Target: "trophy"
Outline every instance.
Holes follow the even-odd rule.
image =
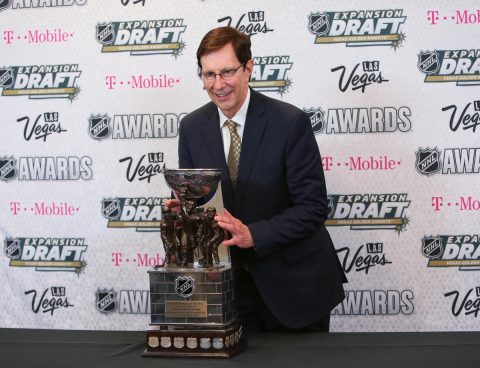
[[[214,357],[228,358],[242,351],[246,343],[242,335],[242,326],[237,316],[234,304],[233,273],[229,258],[222,262],[218,252],[218,247],[225,238],[225,233],[214,220],[216,208],[208,204],[197,206],[199,198],[211,197],[215,194],[221,177],[221,169],[164,169],[164,176],[168,186],[180,202],[180,211],[175,211],[169,208],[162,208],[162,218],[160,224],[161,237],[165,251],[165,263],[148,272],[150,284],[151,322],[147,330],[147,348],[142,355],[147,356]]]

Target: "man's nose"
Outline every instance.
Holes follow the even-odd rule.
[[[213,85],[215,89],[221,89],[225,85],[225,81],[224,80],[221,76],[222,75],[218,74],[216,76],[215,74],[215,79]]]

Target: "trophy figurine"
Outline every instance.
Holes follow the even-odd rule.
[[[163,207],[160,228],[161,237],[165,253],[165,262],[149,272],[150,287],[151,319],[147,332],[147,347],[143,355],[148,356],[220,357],[228,358],[242,351],[246,343],[242,336],[242,326],[237,316],[234,304],[233,273],[229,259],[221,259],[218,250],[219,246],[225,238],[225,233],[214,220],[217,208],[209,202],[201,206],[197,206],[200,198],[214,198],[221,176],[221,169],[164,169],[164,176],[167,184],[180,203],[180,211],[175,211],[169,208]]]

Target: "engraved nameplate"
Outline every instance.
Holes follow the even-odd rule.
[[[207,301],[165,301],[165,317],[198,317],[207,318]]]

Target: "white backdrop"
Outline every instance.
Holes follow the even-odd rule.
[[[480,250],[478,237],[480,201],[479,190],[480,148],[478,144],[480,52],[478,46],[480,15],[477,2],[395,1],[240,1],[70,0],[59,1],[5,0],[0,1],[0,103],[2,133],[0,139],[0,230],[4,250],[0,259],[1,307],[0,327],[74,329],[144,330],[149,322],[147,270],[162,259],[163,251],[158,230],[161,199],[170,195],[160,170],[177,167],[178,126],[183,116],[209,100],[197,75],[195,52],[199,41],[210,28],[229,24],[251,34],[255,65],[252,87],[270,96],[289,102],[309,112],[323,159],[332,212],[327,223],[349,280],[346,300],[332,312],[332,331],[414,331],[479,330],[480,301]]]

